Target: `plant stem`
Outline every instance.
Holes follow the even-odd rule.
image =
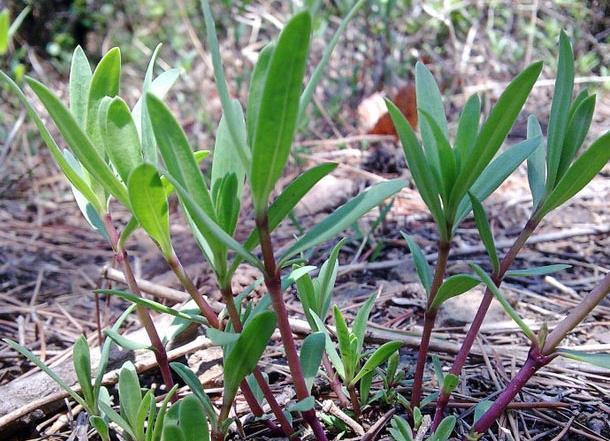
[[[222,330],[220,321],[217,315],[203,296],[197,289],[187,274],[183,266],[177,256],[173,254],[167,261],[182,285],[201,310],[211,327]],[[274,424],[266,419],[268,428],[275,433],[282,432],[286,436],[290,436],[294,431],[290,423],[287,419],[277,401],[267,382],[264,378],[259,368],[255,368],[254,376],[265,397],[282,428],[282,431]],[[241,322],[234,300],[230,286],[228,289],[221,289],[225,305],[228,311],[231,322],[235,331],[241,332],[243,328]],[[264,411],[260,405],[252,392],[248,382],[244,379],[240,384],[243,395],[254,415],[259,418],[264,416]],[[221,413],[221,423],[228,415],[229,409],[224,409]]]
[[[173,386],[173,380],[166,351],[164,346],[148,311],[145,307],[138,305],[136,308],[137,315],[149,338],[152,346],[154,354],[167,390],[171,390]],[[142,295],[136,281],[128,259],[127,252],[118,246],[119,242],[119,235],[112,222],[111,216],[108,212],[103,218],[103,222],[111,244],[115,254],[115,258],[118,264],[121,265],[129,289],[132,293],[141,297]]]
[[[442,284],[447,265],[450,248],[450,243],[445,241],[439,241],[439,249],[435,272],[428,297],[427,301],[427,305],[424,317],[424,324],[414,377],[414,380],[411,399],[411,407],[414,408],[419,406],[422,394],[424,373],[428,352],[431,336],[435,323],[437,311],[430,308],[438,290]]]
[[[480,305],[457,355],[450,370],[450,373],[459,376],[465,363],[491,303],[494,297],[490,289],[486,289]],[[492,274],[492,279],[496,286],[500,286],[506,273],[513,263],[516,257],[528,239],[533,233],[540,221],[539,219],[530,218],[517,238],[502,260],[498,272]],[[442,420],[444,412],[451,395],[450,393],[445,393],[441,391],[437,403],[431,430],[435,431]]]
[[[506,408],[534,374],[542,367],[549,363],[555,357],[542,354],[536,347],[532,347],[528,354],[528,358],[520,370],[488,409],[475,424],[471,431],[471,438],[477,439],[478,434],[484,434],[504,411]]]
[[[354,413],[356,420],[360,420],[361,414],[361,409],[358,397],[356,391],[355,386],[353,385],[349,385],[348,388],[349,393],[352,405],[352,409]]]
[[[350,406],[350,400],[347,398],[342,389],[342,386],[335,372],[326,352],[324,352],[322,359],[323,365],[328,377],[331,388],[335,393],[342,407],[346,408]]]
[[[256,222],[259,234],[261,247],[265,268],[264,280],[271,298],[273,307],[277,316],[278,325],[287,360],[293,379],[298,400],[303,400],[309,398],[309,392],[306,385],[294,339],[290,326],[288,314],[282,295],[281,286],[281,277],[280,270],[276,265],[274,253],[269,231],[267,213],[257,218]],[[310,426],[314,433],[314,435],[318,441],[327,441],[326,435],[313,409],[306,411],[302,413],[305,420]]]

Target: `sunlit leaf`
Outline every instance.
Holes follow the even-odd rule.
[[[87,111],[89,96],[89,92],[92,75],[92,71],[88,60],[84,52],[80,46],[77,46],[73,53],[70,71],[69,88],[70,110],[74,116],[80,127],[84,130],[86,126]]]

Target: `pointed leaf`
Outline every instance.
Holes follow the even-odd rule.
[[[469,156],[471,150],[475,143],[478,133],[481,108],[480,100],[478,95],[474,95],[469,98],[464,107],[460,116],[455,141],[455,150],[461,166],[466,158]]]
[[[106,117],[105,127],[102,128],[102,135],[104,139],[106,152],[122,180],[127,183],[131,172],[139,165],[143,162],[142,151],[138,134],[129,109],[126,103],[121,98],[117,97],[111,101],[107,110]]]
[[[462,294],[470,290],[482,282],[478,278],[464,274],[457,274],[459,275],[454,275],[447,278],[440,287],[431,304],[430,309],[433,310],[437,309],[442,303],[449,299]]]
[[[345,242],[345,239],[341,239],[333,248],[330,253],[328,258],[321,267],[317,280],[318,300],[317,298],[316,313],[321,317],[326,318],[329,309],[338,270],[338,255]]]
[[[129,423],[133,429],[137,429],[137,424],[138,410],[142,401],[142,393],[137,373],[134,365],[129,361],[124,363],[119,373],[119,381],[118,383],[119,397],[121,408],[121,412]]]
[[[187,366],[178,362],[173,362],[169,365],[174,371],[191,390],[194,395],[200,401],[204,408],[208,418],[212,423],[213,428],[216,424],[217,420],[216,412],[208,396],[205,392],[197,375],[193,373],[191,369]]]
[[[480,201],[470,192],[469,196],[473,210],[475,221],[481,240],[483,243],[490,260],[490,262],[495,273],[499,272],[500,262],[497,253],[494,239],[486,213]]]
[[[299,101],[309,47],[311,28],[311,17],[307,11],[296,15],[286,24],[281,33],[271,59],[261,100],[257,124],[253,137],[252,156],[252,164],[250,172],[250,180],[253,204],[258,215],[266,212],[269,197],[284,169],[292,144],[298,111]]]
[[[436,145],[437,152],[440,161],[439,170],[443,191],[445,201],[446,200],[457,175],[457,167],[455,155],[448,141],[446,136],[431,115],[424,111],[420,111],[426,121],[427,126]]]
[[[80,127],[84,130],[86,126],[90,84],[91,84],[92,72],[89,62],[82,48],[78,45],[73,53],[71,64],[69,86],[70,110],[74,116]]]
[[[559,180],[566,172],[584,141],[590,127],[595,107],[596,96],[593,95],[583,100],[575,110],[572,118],[571,118],[565,135],[563,149],[557,173]]]
[[[74,367],[83,396],[91,409],[95,409],[95,400],[93,393],[91,374],[91,367],[89,346],[84,336],[80,335],[76,340],[73,347],[73,361]]]
[[[421,249],[413,239],[412,237],[402,232],[400,233],[406,241],[412,257],[416,271],[422,285],[428,294],[430,293],[432,278],[432,270],[425,257]]]
[[[571,350],[571,349],[560,348],[557,352],[560,356],[589,364],[606,369],[610,369],[610,354],[602,353],[590,353],[582,351]]]
[[[354,378],[351,382],[351,384],[355,384],[365,375],[371,372],[383,363],[395,352],[402,346],[402,343],[397,341],[391,341],[386,343],[381,346],[369,357],[360,371]]]
[[[529,66],[510,83],[504,91],[493,108],[489,116],[481,128],[474,145],[468,157],[464,159],[461,169],[450,197],[451,201],[455,204],[459,203],[496,154],[504,141],[528,96],[542,69],[542,63],[538,62]]]
[[[316,329],[319,331],[324,333],[326,338],[325,348],[329,358],[338,375],[345,380],[345,368],[341,359],[338,353],[327,329],[323,321],[319,318],[315,312],[311,312],[312,317],[316,324]]]
[[[373,293],[364,303],[359,309],[357,314],[352,323],[352,333],[356,336],[358,343],[358,352],[361,352],[363,346],[365,334],[368,327],[368,323],[369,317],[378,295],[377,293]]]
[[[210,439],[208,424],[205,417],[203,405],[201,403],[194,395],[188,395],[179,401],[179,425],[185,441],[209,441]]]
[[[253,69],[250,80],[250,86],[248,94],[248,99],[246,113],[247,137],[248,145],[253,145],[255,131],[258,125],[258,117],[263,93],[272,56],[275,49],[275,42],[271,42],[264,47],[259,53],[258,59]]]
[[[111,329],[104,330],[104,335],[111,339],[116,345],[122,348],[132,351],[147,349],[152,349],[151,344],[132,340],[127,338],[115,331]]]
[[[448,416],[443,419],[434,433],[429,439],[429,441],[446,441],[450,438],[456,423],[456,416]]]
[[[505,273],[507,277],[526,277],[546,275],[565,270],[566,269],[571,268],[571,265],[565,264],[556,264],[550,265],[543,266],[517,270],[509,270]]]
[[[335,236],[350,226],[366,213],[389,197],[396,193],[405,186],[405,181],[398,179],[379,183],[371,187],[340,207],[308,231],[286,250],[280,253],[282,263],[301,252],[327,240]]]
[[[534,210],[537,208],[544,194],[546,175],[546,154],[544,141],[541,141],[537,147],[527,160],[528,181],[532,197]],[[539,122],[534,115],[529,115],[527,125],[527,139],[542,137],[542,130]]]
[[[323,332],[316,332],[309,335],[304,339],[299,356],[302,370],[308,390],[310,391],[319,370],[321,361],[325,350],[325,343],[326,339]]]
[[[549,192],[554,188],[560,176],[558,173],[559,166],[564,153],[563,148],[565,136],[569,121],[569,112],[565,111],[570,108],[574,83],[574,56],[571,44],[566,34],[562,31],[560,35],[559,44],[559,55],[557,71],[557,75],[549,120],[547,135],[547,174],[546,191]]]
[[[144,230],[156,241],[165,257],[168,258],[173,255],[173,248],[171,242],[169,227],[169,217],[167,200],[163,186],[156,168],[150,164],[144,163],[134,169],[129,176],[128,187],[130,202],[133,214],[136,218]]]
[[[538,217],[540,218],[556,208],[560,206],[570,199],[586,186],[610,160],[610,132],[607,132],[599,138],[572,164],[565,174],[557,184],[552,192],[546,199],[542,206],[538,211]]]

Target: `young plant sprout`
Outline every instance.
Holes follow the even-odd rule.
[[[547,214],[567,202],[588,184],[610,159],[610,132],[606,133],[596,140],[577,158],[577,154],[583,144],[591,123],[595,102],[595,95],[589,96],[585,89],[572,100],[574,80],[574,58],[571,43],[563,31],[560,36],[558,66],[546,142],[540,142],[538,147],[528,159],[528,177],[533,203],[532,213],[524,228],[502,260],[498,260],[496,249],[484,210],[476,200],[483,199],[475,193],[472,199],[476,223],[493,267],[491,279],[496,287],[500,286],[521,249]],[[451,374],[459,376],[494,296],[493,290],[488,286],[475,317],[450,370]],[[442,392],[437,402],[433,428],[440,423],[452,391]],[[542,132],[535,116],[530,116],[528,120],[528,139],[540,139]],[[522,269],[519,275],[526,276],[539,275],[566,268],[559,267]]]

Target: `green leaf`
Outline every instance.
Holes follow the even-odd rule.
[[[115,47],[108,51],[100,61],[95,70],[91,79],[88,102],[86,125],[86,133],[96,151],[99,156],[103,157],[104,153],[104,144],[100,129],[98,116],[101,102],[106,97],[115,97],[119,92],[121,69],[121,56],[120,49]]]
[[[143,162],[142,151],[138,134],[128,106],[120,97],[116,97],[109,103],[106,115],[105,127],[102,128],[102,134],[105,145],[105,149],[107,154],[124,183],[127,183],[131,172],[139,165]]]
[[[314,408],[315,404],[315,400],[313,396],[308,396],[308,397],[295,403],[288,404],[286,407],[286,411],[291,412],[305,412]]]
[[[312,311],[311,314],[312,317],[315,322],[317,330],[325,334],[326,340],[325,348],[329,358],[338,375],[345,380],[345,368],[341,359],[338,353],[326,327],[323,321],[318,317],[316,313]]]
[[[182,319],[201,324],[207,324],[207,322],[203,316],[187,314],[157,302],[150,299],[144,298],[129,292],[113,289],[100,289],[93,292],[104,295],[112,295],[123,299],[137,305],[145,307],[159,313],[166,314]]]
[[[368,325],[368,320],[373,307],[378,296],[378,293],[373,293],[364,303],[359,309],[357,314],[352,323],[352,332],[356,337],[358,342],[357,351],[361,352],[363,345],[366,332]]]
[[[456,416],[448,416],[443,419],[434,433],[429,439],[429,441],[447,441],[450,437],[452,433],[456,423]]]
[[[480,278],[481,280],[493,294],[506,312],[521,329],[534,345],[537,345],[537,339],[535,334],[523,320],[501,293],[499,289],[485,271],[478,265],[471,262],[470,266]]]
[[[151,409],[151,405],[153,405],[154,395],[152,390],[148,390],[144,395],[141,402],[137,412],[136,418],[136,422],[134,426],[134,432],[137,440],[145,440],[145,433],[146,423],[147,417]]]
[[[121,413],[129,423],[132,428],[137,430],[137,422],[138,412],[142,399],[142,394],[137,372],[132,362],[128,361],[123,364],[123,365],[119,373],[118,388],[119,392],[119,399],[121,407]]]
[[[445,135],[431,115],[424,111],[421,111],[422,114],[430,131],[436,145],[436,150],[440,160],[440,165],[438,171],[440,173],[440,177],[443,190],[444,200],[447,200],[448,195],[453,185],[458,172],[455,155]]]
[[[494,273],[499,273],[500,263],[497,253],[494,239],[486,213],[481,203],[472,193],[468,193],[470,199],[477,228],[480,236],[490,260]]]
[[[566,172],[584,141],[590,127],[595,107],[596,97],[597,96],[593,95],[581,101],[583,102],[575,109],[573,117],[571,118],[565,135],[563,149],[557,174],[559,180]]]
[[[414,133],[405,117],[395,104],[386,99],[386,106],[399,136],[403,147],[405,156],[409,169],[420,195],[426,204],[436,222],[441,237],[446,238],[447,234],[446,221],[440,201],[440,191],[437,186],[432,168],[429,164],[419,143]]]
[[[391,425],[394,430],[393,436],[395,441],[413,441],[413,435],[412,430],[408,422],[403,418],[399,416],[394,416],[391,421]],[[392,429],[389,430],[392,432]]]
[[[211,340],[214,345],[223,347],[228,346],[234,343],[239,339],[240,335],[239,333],[229,332],[222,331],[214,328],[207,328],[206,333],[207,337]]]
[[[566,269],[571,268],[571,265],[565,264],[555,264],[551,265],[547,265],[538,267],[516,270],[509,270],[505,273],[507,277],[528,277],[546,275],[565,270]]]
[[[434,135],[433,129],[430,125],[430,120],[434,121],[440,130],[445,139],[448,137],[447,123],[442,98],[438,86],[431,73],[423,63],[417,62],[415,70],[416,96],[419,126],[427,159],[429,164],[440,173],[444,165],[439,150],[438,137]],[[424,116],[429,114],[429,120]]]
[[[562,31],[560,35],[559,44],[559,55],[556,80],[547,133],[547,171],[546,190],[548,194],[555,186],[560,176],[558,172],[561,160],[564,153],[563,149],[565,136],[569,121],[569,112],[565,110],[569,109],[572,96],[574,81],[574,56],[570,42],[566,34]]]
[[[20,27],[27,16],[30,12],[32,8],[28,5],[22,10],[12,22],[8,30],[8,35],[9,39],[12,38],[17,31]]]
[[[183,439],[186,441],[209,441],[210,439],[208,424],[205,417],[203,405],[201,403],[194,395],[188,395],[179,401],[179,427],[183,435]]]
[[[478,133],[481,109],[481,104],[478,95],[474,95],[469,98],[464,107],[460,116],[455,141],[455,151],[458,158],[459,165],[463,164],[464,159],[468,157],[473,146],[474,146]]]
[[[383,363],[395,352],[402,346],[402,343],[398,341],[391,341],[386,343],[381,346],[369,357],[360,371],[353,379],[350,384],[354,385],[365,375],[373,371],[377,367]]]
[[[238,185],[234,197],[238,200],[241,198],[242,188],[246,174],[246,171],[241,162],[234,159],[237,157],[239,147],[233,143],[233,140],[229,131],[225,115],[220,121],[216,135],[213,157],[211,176],[211,188],[215,187],[216,183],[227,175],[231,174],[235,174]],[[238,100],[231,100],[232,111],[239,116],[238,120],[240,133],[245,133],[246,129],[241,106]],[[245,144],[245,139],[240,141]]]
[[[311,168],[304,172],[292,181],[282,192],[269,207],[268,216],[269,229],[271,233],[292,210],[297,204],[313,186],[337,167],[337,163],[325,163]],[[244,244],[245,250],[252,250],[259,242],[258,230],[254,229],[249,235]],[[241,262],[237,257],[232,263],[229,274],[233,274]]]
[[[315,310],[318,316],[326,318],[329,309],[338,270],[338,255],[345,242],[345,238],[343,238],[332,249],[327,260],[323,264],[318,275],[316,285],[316,290],[317,298]]]
[[[421,249],[413,239],[412,237],[401,231],[402,236],[406,241],[410,251],[416,270],[418,276],[422,285],[428,294],[430,293],[432,278],[432,270],[425,257]]]
[[[131,439],[135,440],[136,436],[131,427],[128,421],[127,421],[120,415],[108,404],[100,400],[99,406],[102,411],[106,416],[111,421],[119,426]]]
[[[197,205],[192,196],[184,189],[180,183],[171,176],[167,175],[168,180],[173,184],[183,203],[193,220],[199,230],[206,233],[225,246],[235,251],[243,260],[260,269],[264,266],[255,256],[229,235]]]
[[[298,121],[301,121],[304,116],[307,107],[311,101],[316,88],[322,79],[331,56],[342,34],[344,33],[347,26],[359,10],[366,2],[366,0],[358,0],[353,5],[349,11],[342,20],[339,26],[330,41],[325,44],[323,53],[319,63],[314,70],[300,98],[299,106]]]
[[[69,86],[70,110],[81,128],[85,130],[87,118],[87,112],[92,72],[89,62],[81,46],[77,46],[73,54],[71,64]]]
[[[456,388],[459,382],[459,378],[457,375],[449,373],[450,374],[448,374],[444,376],[444,380],[442,386],[442,393],[450,395]]]
[[[269,340],[275,329],[276,323],[276,317],[274,313],[270,311],[265,311],[258,314],[246,322],[238,340],[231,349],[230,353],[226,356],[224,364],[224,384],[223,407],[230,406],[238,389],[239,385],[244,378],[253,371],[256,366],[266,347]]]
[[[590,353],[582,351],[571,350],[569,349],[561,348],[557,350],[558,354],[564,357],[589,364],[606,369],[610,369],[610,354],[594,353]]]
[[[173,250],[169,228],[169,217],[168,206],[165,192],[156,168],[152,164],[143,163],[134,169],[131,173],[128,180],[128,191],[132,212],[138,222],[143,228],[157,243],[166,259],[173,255]]]
[[[325,348],[325,336],[323,332],[316,332],[309,335],[304,339],[299,356],[304,378],[309,392],[310,391],[319,370],[320,365]]]
[[[43,362],[35,355],[26,348],[22,346],[10,339],[5,338],[1,339],[14,350],[20,353],[44,372],[64,390],[75,401],[89,411],[93,413],[93,409],[89,409],[87,402],[80,396],[62,379],[47,365]]]
[[[465,158],[450,197],[453,205],[459,203],[496,154],[510,130],[542,69],[542,62],[537,62],[529,66],[510,83],[502,94],[493,108],[489,116],[481,128],[474,145],[467,158]]]
[[[333,315],[335,323],[336,332],[339,349],[345,370],[345,381],[347,382],[351,381],[351,377],[350,373],[352,373],[354,368],[348,361],[354,358],[351,354],[351,347],[350,345],[351,333],[348,328],[343,315],[337,305],[334,305],[333,310]]]
[[[531,156],[528,157],[527,161],[528,181],[533,201],[533,209],[537,209],[539,204],[543,197],[546,177],[546,155],[544,142],[542,140]],[[542,137],[542,130],[539,122],[534,115],[529,115],[527,125],[527,139]]]
[[[28,77],[27,82],[46,108],[67,143],[77,158],[84,167],[96,180],[100,184],[110,193],[126,206],[129,207],[126,188],[116,177],[113,172],[99,153],[94,146],[91,141],[79,126],[72,115],[49,89],[41,83],[33,79]],[[81,188],[76,187],[81,191]]]
[[[573,163],[557,184],[551,193],[546,199],[539,210],[537,217],[541,218],[570,199],[586,186],[608,162],[610,159],[610,132],[607,132],[599,138]]]
[[[470,290],[482,282],[478,278],[464,274],[459,274],[448,277],[439,288],[430,306],[430,310],[435,310],[448,299],[458,296]]]
[[[89,418],[89,422],[101,439],[103,441],[110,441],[109,427],[105,420],[99,416],[91,415]]]
[[[129,350],[133,351],[145,349],[151,349],[152,351],[152,346],[148,343],[134,341],[127,338],[123,336],[117,332],[111,329],[104,330],[104,334],[112,340],[116,344],[120,347]]]
[[[489,400],[482,400],[477,403],[474,408],[474,418],[473,425],[486,413],[493,404],[493,401]]]
[[[252,145],[254,140],[254,134],[258,123],[258,119],[263,92],[271,59],[275,48],[275,42],[271,42],[264,47],[260,52],[256,63],[251,74],[246,113],[247,135],[248,145]]]
[[[9,23],[10,21],[9,10],[6,8],[0,12],[0,55],[3,55],[7,53],[9,42]]]
[[[473,194],[479,201],[483,201],[500,186],[513,171],[537,149],[543,138],[534,138],[528,139],[511,147],[501,154],[488,165],[471,187],[469,192]],[[466,195],[459,204],[454,220],[454,231],[471,209],[471,204],[468,196]]]
[[[227,85],[223,70],[218,41],[214,21],[208,0],[201,0],[201,6],[203,11],[206,34],[207,41],[211,55],[216,85],[218,93],[222,106],[224,115],[226,116],[229,129],[234,143],[239,146],[239,159],[247,170],[251,161],[251,155],[246,145],[239,145],[239,139],[242,139],[239,127],[238,117],[231,110],[231,103]]]
[[[169,365],[191,390],[195,397],[197,397],[203,406],[205,410],[208,420],[212,421],[212,426],[215,427],[217,423],[217,416],[213,405],[209,397],[205,392],[199,379],[192,371],[189,367],[178,362],[173,362]]]
[[[362,216],[373,208],[377,206],[387,198],[393,195],[405,186],[405,181],[398,179],[378,183],[374,185],[337,209],[331,214],[325,218],[315,226],[309,230],[294,243],[285,250],[280,252],[281,257],[280,261],[285,262],[292,257],[301,252],[327,240],[335,236],[350,226]]]
[[[253,204],[258,216],[267,211],[268,199],[284,169],[290,150],[293,139],[299,107],[299,100],[309,47],[311,28],[311,17],[307,11],[296,15],[286,24],[281,33],[271,59],[261,100],[256,129],[253,136],[252,161],[250,172],[250,180]]]
[[[170,401],[173,397],[180,385],[176,384],[166,395],[162,402],[156,418],[154,424],[152,432],[149,432],[149,435],[152,435],[150,441],[161,441],[162,435],[162,430],[165,424],[165,417],[167,414],[167,407]]]
[[[84,398],[88,404],[90,409],[95,409],[95,396],[94,398],[91,377],[91,367],[89,347],[87,341],[84,336],[80,335],[76,340],[73,347],[73,362],[78,381]]]

